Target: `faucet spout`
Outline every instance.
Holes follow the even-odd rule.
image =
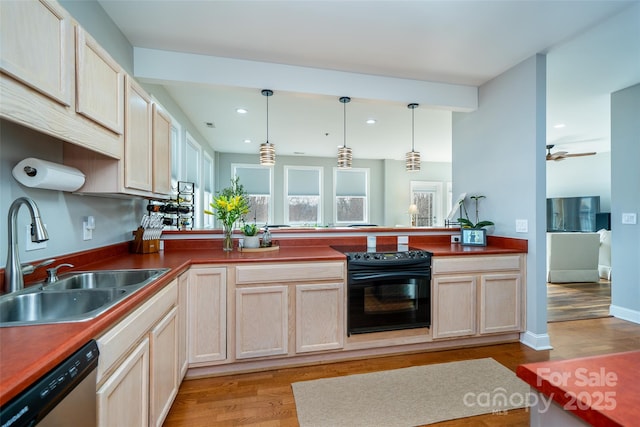
[[[26,205],[30,213],[31,219],[31,241],[40,243],[49,239],[48,233],[42,222],[39,209],[36,203],[31,199],[27,197],[21,197],[13,201],[8,212],[8,248],[7,260],[5,268],[5,289],[8,293],[23,289],[24,285],[24,281],[22,269],[19,258],[17,225],[17,216],[19,209],[22,205]]]

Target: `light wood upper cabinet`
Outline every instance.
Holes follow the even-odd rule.
[[[153,192],[160,194],[171,194],[171,119],[157,104],[153,104]]]
[[[83,29],[77,25],[76,30],[76,111],[117,134],[122,134],[124,130],[124,72],[118,63],[114,61],[104,49]]]
[[[71,20],[65,11],[55,3],[44,1],[0,1],[0,38],[2,42],[0,64],[1,70],[41,93],[66,106],[70,106],[72,98],[73,54],[73,36]]]
[[[126,82],[125,111],[126,115],[124,169],[124,177],[125,187],[145,191],[151,192],[153,187],[152,163],[153,159],[152,150],[152,105],[151,98],[137,82],[129,76],[126,76]]]

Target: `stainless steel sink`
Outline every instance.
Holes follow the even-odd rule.
[[[32,286],[23,290],[0,296],[0,327],[85,321],[97,317],[169,271],[169,269],[132,269],[130,270],[102,270],[75,272],[69,273],[63,276],[56,282],[42,286]]]
[[[113,289],[58,291],[47,291],[43,290],[8,296],[0,301],[0,322],[9,326],[14,326],[18,324],[51,323],[82,320],[94,317],[125,296],[127,291],[123,289]]]
[[[81,272],[74,272],[60,276],[57,282],[45,285],[45,289],[67,290],[68,289],[98,289],[111,288],[134,287],[141,287],[153,281],[168,271],[168,269],[132,269],[130,270],[101,270]]]

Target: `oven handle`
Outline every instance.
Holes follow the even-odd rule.
[[[353,273],[350,278],[350,282],[358,282],[391,278],[396,277],[417,277],[422,278],[431,279],[431,270],[425,271],[399,272],[391,272],[369,273]]]

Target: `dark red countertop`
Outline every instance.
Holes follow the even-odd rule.
[[[517,366],[516,374],[534,388],[545,395],[550,397],[564,409],[571,412],[594,426],[636,426],[640,419],[640,382],[637,375],[640,370],[640,351],[627,352],[565,360],[541,362]]]
[[[72,270],[101,269],[161,268],[171,268],[170,272],[95,319],[85,322],[0,328],[0,405],[7,402],[56,365],[64,360],[89,340],[98,336],[194,264],[223,264],[257,262],[282,262],[344,260],[345,255],[332,249],[327,245],[341,239],[326,241],[314,241],[312,246],[304,246],[302,241],[288,241],[276,251],[256,252],[222,252],[220,241],[204,240],[187,240],[165,241],[165,250],[154,254],[130,254],[127,242],[108,247],[56,258],[58,263],[69,262],[77,266]],[[464,247],[447,243],[442,238],[411,241],[412,246],[431,251],[437,256],[454,255],[483,255],[527,252],[526,241],[515,239],[496,240],[488,247]],[[34,274],[29,278],[40,281],[44,278]]]

